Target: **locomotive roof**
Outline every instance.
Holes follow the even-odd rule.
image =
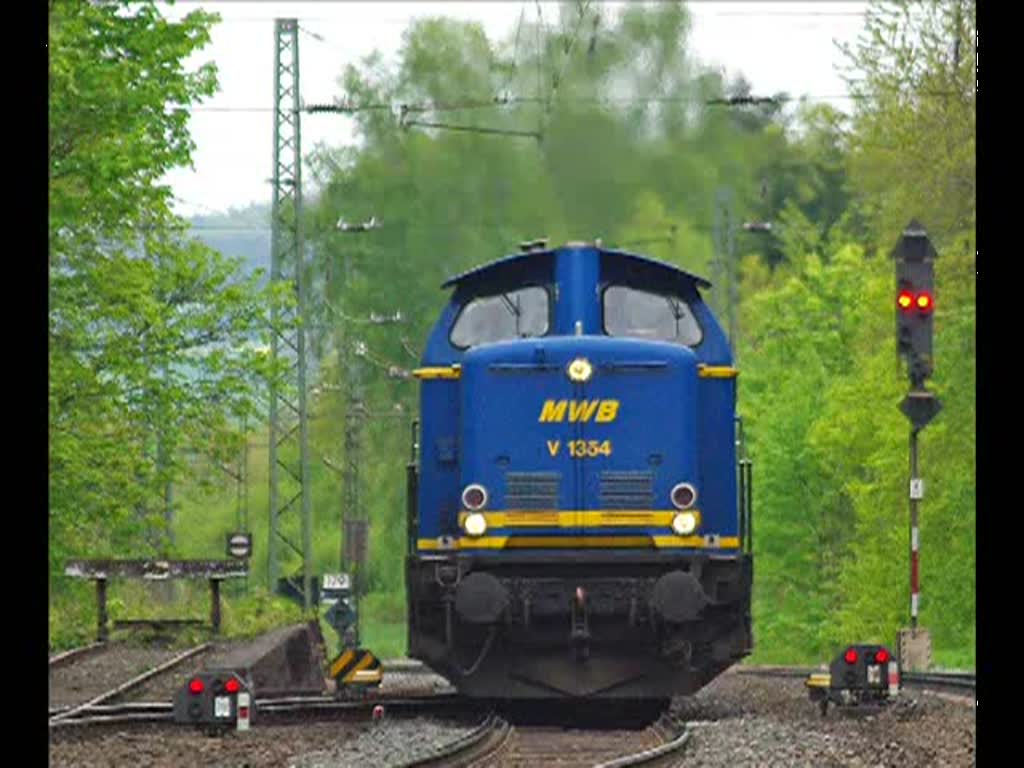
[[[510,267],[524,268],[529,261],[544,258],[553,258],[559,249],[529,251],[511,255],[471,269],[448,279],[441,287],[442,289],[460,285],[482,278],[491,276]],[[693,281],[698,287],[706,289],[711,287],[711,283],[706,279],[682,269],[672,264],[645,256],[620,250],[596,248],[600,254],[613,256],[640,267],[664,272],[665,277],[682,277]]]

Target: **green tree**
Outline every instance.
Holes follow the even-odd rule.
[[[187,125],[189,106],[216,90],[215,72],[212,63],[187,72],[183,61],[207,43],[215,16],[196,10],[175,24],[162,18],[154,3],[68,1],[51,4],[49,23],[50,77],[49,299],[50,565],[59,574],[64,556],[143,552],[148,542],[166,551],[170,543],[161,535],[164,490],[169,482],[196,474],[185,452],[222,459],[236,449],[240,420],[251,411],[265,361],[258,348],[269,298],[252,279],[240,279],[235,263],[186,236],[186,224],[172,215],[169,189],[159,181],[170,168],[189,163],[192,146]]]
[[[599,238],[706,273],[712,258],[713,199],[718,186],[731,185],[742,209],[759,202],[762,177],[776,162],[794,178],[812,177],[804,216],[816,215],[815,205],[835,206],[834,176],[800,168],[808,155],[831,171],[837,157],[822,117],[821,147],[799,145],[776,107],[738,111],[703,104],[709,99],[748,88],[741,80],[727,82],[695,60],[689,48],[690,15],[682,2],[631,6],[616,16],[600,4],[564,4],[559,19],[532,20],[529,12],[501,44],[488,40],[479,26],[445,19],[418,20],[409,26],[394,67],[377,54],[346,70],[341,79],[345,104],[397,106],[395,110],[371,108],[353,112],[361,143],[347,147],[319,147],[311,158],[322,193],[308,208],[318,323],[323,324],[320,411],[313,428],[315,449],[342,466],[340,430],[348,384],[339,352],[356,337],[373,353],[362,362],[367,406],[374,415],[366,429],[362,456],[364,500],[372,521],[371,586],[375,591],[400,591],[401,571],[393,567],[404,547],[402,458],[408,453],[407,433],[394,407],[415,413],[416,386],[387,376],[388,365],[412,368],[445,296],[437,288],[446,277],[514,250],[516,242],[547,234],[553,242]],[[415,122],[442,123],[453,126],[541,132],[541,140],[423,127]],[[337,232],[336,221],[363,222],[372,215],[383,228],[354,236]],[[372,312],[383,313],[403,312],[402,326],[375,326],[366,322]],[[328,501],[323,538],[336,541],[338,504]],[[323,499],[337,498],[340,477],[326,474]],[[494,97],[506,91],[514,97],[509,104],[493,104]]]
[[[920,3],[903,0],[893,3],[873,3],[867,14],[864,32],[858,42],[844,48],[851,71],[848,80],[855,102],[851,138],[850,172],[864,212],[880,244],[889,245],[910,218],[917,216],[941,242],[976,227],[976,12],[974,0],[957,0],[945,3]]]

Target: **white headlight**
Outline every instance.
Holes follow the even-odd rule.
[[[692,512],[681,512],[674,517],[672,521],[672,528],[675,533],[682,536],[691,534],[696,530],[698,521],[696,515]]]
[[[487,528],[487,524],[485,516],[480,513],[471,513],[465,519],[463,525],[464,529],[469,536],[476,537],[483,535]]]
[[[577,358],[571,362],[567,368],[567,374],[571,381],[580,383],[588,381],[591,377],[593,370],[592,365],[584,358]]]

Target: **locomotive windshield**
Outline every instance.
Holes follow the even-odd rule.
[[[453,326],[450,337],[451,344],[459,348],[467,348],[486,343],[545,335],[549,328],[550,301],[547,290],[539,286],[531,286],[490,296],[476,297],[463,306]]]
[[[688,304],[677,296],[654,293],[619,285],[613,285],[604,290],[603,305],[605,331],[608,335],[674,342],[687,346],[694,346],[701,341],[702,332]]]

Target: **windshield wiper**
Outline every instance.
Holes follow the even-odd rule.
[[[512,302],[509,298],[507,294],[501,294],[501,298],[505,303],[508,309],[512,315],[518,318],[521,316],[521,312],[517,305]]]
[[[669,304],[675,319],[678,320],[682,319],[684,315],[681,302],[677,298],[665,296],[666,300]]]

